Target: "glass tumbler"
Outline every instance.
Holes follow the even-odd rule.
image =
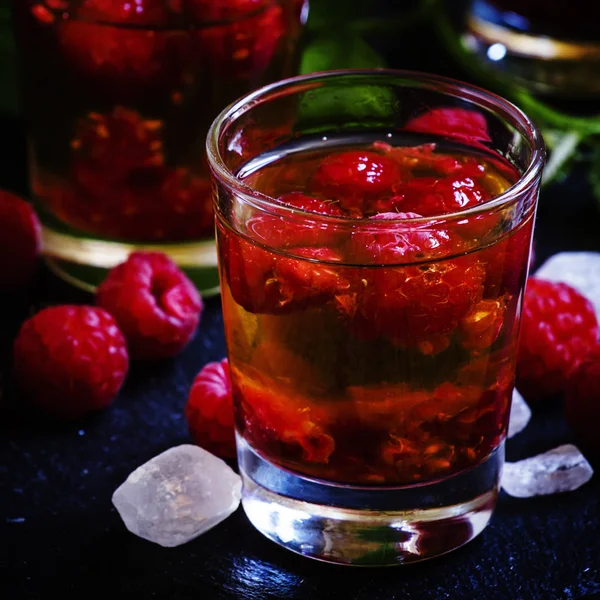
[[[208,157],[213,176],[224,324],[233,386],[239,466],[244,483],[243,506],[252,524],[267,537],[295,552],[324,561],[363,565],[390,565],[423,560],[455,549],[479,534],[490,520],[498,495],[514,380],[521,303],[528,266],[539,183],[545,156],[541,135],[521,111],[503,99],[475,87],[439,77],[391,70],[348,70],[287,79],[254,92],[227,108],[213,123],[208,136]]]
[[[209,124],[224,106],[261,85],[294,74],[297,44],[307,9],[306,0],[259,0],[216,2],[201,0],[14,0],[13,15],[21,62],[21,76],[30,150],[30,189],[43,224],[44,252],[50,266],[66,279],[91,291],[108,269],[124,260],[131,251],[141,249],[163,251],[183,267],[205,294],[219,291],[210,181],[204,143]]]

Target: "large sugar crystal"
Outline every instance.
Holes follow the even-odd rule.
[[[593,474],[593,470],[587,460],[575,446],[569,444],[563,445],[545,453],[513,463],[505,462],[502,478],[502,486],[505,492],[512,496],[521,498],[552,494],[575,490],[589,481]]]
[[[600,318],[600,252],[562,252],[552,256],[536,271],[535,276],[547,280],[566,283],[578,291],[592,302],[599,320]]]
[[[182,445],[170,449],[153,458],[133,471],[126,480],[113,494],[112,501],[128,529],[138,536],[166,547],[172,547],[188,542],[221,522],[239,507],[242,483],[239,476],[222,460],[197,446]]]
[[[515,389],[513,392],[508,431],[508,437],[510,438],[524,430],[527,425],[528,424],[532,414],[531,410],[519,392]]]

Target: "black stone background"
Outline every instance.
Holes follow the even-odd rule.
[[[93,301],[44,270],[30,296],[0,303],[0,364],[2,395],[0,418],[0,598],[7,600],[61,598],[145,598],[228,600],[236,599],[327,600],[558,599],[600,598],[600,473],[577,492],[520,501],[502,494],[492,523],[475,541],[447,556],[407,568],[355,569],[320,564],[283,550],[254,531],[241,509],[217,528],[186,545],[167,550],[131,535],[125,528],[110,501],[112,492],[134,468],[167,448],[189,441],[182,410],[193,375],[207,362],[225,356],[219,298],[208,300],[197,338],[181,356],[169,363],[135,364],[121,396],[108,411],[77,423],[57,424],[34,415],[19,403],[10,383],[10,340],[24,317],[40,307],[61,303]],[[566,182],[543,191],[536,230],[537,262],[560,250],[600,250],[600,213],[584,180],[584,173],[577,172]],[[436,40],[434,32],[418,28],[376,41],[392,66],[425,70],[467,79]],[[507,443],[508,460],[523,458],[571,440],[562,419],[559,400],[535,411],[530,427]],[[0,186],[22,192],[26,191],[26,152],[23,123],[4,117],[0,121]]]

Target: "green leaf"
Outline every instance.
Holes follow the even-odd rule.
[[[300,108],[302,128],[304,132],[317,131],[321,128],[326,129],[336,123],[343,126],[358,120],[378,121],[393,113],[393,95],[390,89],[382,85],[356,85],[349,76],[344,83],[334,87],[327,87],[311,89],[303,94]],[[319,36],[310,43],[303,54],[300,70],[303,74],[340,69],[365,68],[380,68],[385,66],[385,62],[381,56],[360,37],[351,35],[347,31],[331,36]]]
[[[600,203],[600,144],[593,147],[593,155],[591,163],[588,174],[589,181],[592,188],[592,192],[599,203]]]
[[[359,18],[364,16],[366,3],[362,0],[315,0],[310,2],[309,15],[307,26],[308,30],[313,31],[330,31],[334,28],[340,26],[340,15],[343,15],[343,19],[345,23]]]

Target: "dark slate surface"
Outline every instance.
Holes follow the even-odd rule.
[[[600,598],[600,474],[578,491],[553,497],[517,501],[502,494],[494,519],[481,536],[462,549],[434,561],[404,568],[354,569],[324,565],[288,553],[262,537],[250,525],[241,510],[217,528],[187,545],[168,550],[137,538],[126,531],[110,500],[113,491],[134,468],[167,448],[189,441],[182,410],[192,377],[207,362],[225,355],[219,299],[209,300],[197,338],[177,360],[159,365],[136,365],[119,400],[106,412],[81,422],[59,425],[33,415],[18,402],[9,382],[10,339],[22,319],[37,308],[56,303],[92,301],[86,294],[74,290],[44,271],[30,296],[0,307],[0,369],[4,400],[0,428],[0,598],[8,600],[60,598],[147,598],[227,600],[240,599],[348,600],[543,599]],[[579,172],[567,183],[544,192],[538,218],[536,246],[538,261],[559,250],[600,249],[600,214]],[[508,459],[513,460],[546,450],[570,439],[562,419],[559,401],[537,410],[528,429],[508,443]],[[25,190],[25,148],[21,123],[0,120],[0,142],[6,158],[0,165],[0,186]],[[391,52],[392,66],[412,66]]]

